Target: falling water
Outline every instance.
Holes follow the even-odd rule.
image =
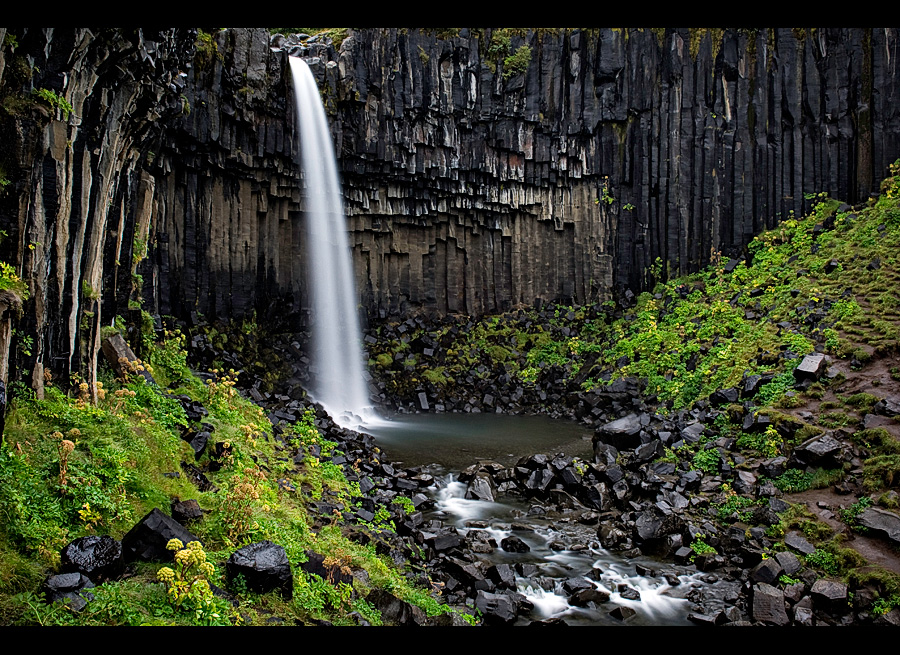
[[[306,218],[308,229],[309,285],[312,302],[312,359],[314,372],[311,394],[340,426],[353,428],[375,418],[363,378],[362,354],[359,344],[360,331],[350,249],[334,152],[325,113],[314,77],[306,62],[296,57],[289,57],[294,84],[300,140],[301,166],[306,183]]]

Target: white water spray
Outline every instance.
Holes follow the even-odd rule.
[[[335,422],[343,427],[356,428],[362,423],[377,419],[368,397],[363,376],[362,352],[358,344],[361,332],[358,317],[350,249],[334,152],[326,117],[315,80],[306,62],[296,57],[289,57],[296,99],[297,121],[300,137],[301,165],[306,184],[307,251],[309,255],[309,285],[312,302],[312,356],[313,370],[312,397],[323,406]]]

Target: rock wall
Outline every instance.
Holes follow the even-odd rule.
[[[146,198],[152,196],[153,180],[142,170],[143,160],[167,117],[183,108],[177,85],[184,83],[177,71],[190,60],[195,31],[30,28],[0,31],[0,177],[7,181],[0,195],[0,227],[5,233],[0,245],[0,260],[11,264],[30,289],[13,345],[22,375],[30,374],[32,386],[41,394],[46,376],[65,379],[75,372],[96,392],[96,361],[102,326],[109,325],[117,314],[125,315],[134,296],[134,266],[143,254],[150,223]],[[0,356],[5,363],[9,354],[5,350]]]
[[[900,152],[896,29],[736,30],[350,30],[339,45],[276,38],[269,48],[264,32],[233,30],[217,35],[220,56],[204,71],[195,66],[187,91],[193,113],[169,129],[164,176],[156,173],[161,231],[159,310],[167,312],[186,303],[205,314],[238,313],[282,297],[279,310],[300,311],[304,306],[302,198],[298,198],[290,82],[284,67],[287,51],[307,57],[320,80],[342,169],[361,305],[370,316],[401,315],[417,311],[487,313],[538,300],[606,298],[625,288],[640,289],[652,281],[652,265],[660,257],[662,275],[694,271],[718,253],[734,255],[760,230],[810,206],[809,195],[823,191],[852,202],[865,200]],[[509,75],[508,57],[524,45],[531,48],[525,71]]]
[[[352,31],[339,48],[335,120],[365,305],[389,314],[422,305],[442,311],[492,312],[537,299],[603,297],[616,287],[646,287],[649,268],[659,256],[672,274],[695,270],[718,251],[733,255],[758,231],[810,205],[805,195],[824,191],[851,202],[865,200],[900,152],[896,29],[747,30],[601,30],[530,31],[511,36],[508,53],[526,44],[533,53],[524,74],[506,75],[503,59],[490,55],[497,34],[461,30],[453,37],[423,30]]]
[[[91,373],[101,328],[140,299],[152,313],[224,318],[259,311],[262,317],[302,316],[306,303],[302,179],[297,165],[288,53],[305,56],[319,80],[340,162],[361,307],[372,318],[425,312],[482,314],[536,301],[601,299],[652,283],[652,276],[693,271],[718,253],[735,254],[756,232],[809,205],[809,195],[823,191],[854,203],[866,199],[900,153],[898,33],[895,28],[703,30],[457,30],[349,29],[340,41],[275,37],[260,29],[231,29],[198,39],[196,30],[0,30],[0,93],[2,100],[0,163],[11,184],[0,197],[0,227],[12,236],[0,244],[2,260],[14,262],[33,290],[25,309],[25,332],[35,334],[29,368],[38,387],[44,370]],[[72,104],[71,116],[28,95],[39,87],[52,90]]]

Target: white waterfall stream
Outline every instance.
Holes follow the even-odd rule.
[[[313,74],[305,61],[297,57],[289,57],[295,93],[301,157],[301,166],[305,185],[309,286],[312,303],[312,359],[313,381],[310,391],[313,398],[322,405],[337,424],[351,429],[378,419],[370,402],[365,384],[356,296],[350,248],[335,155],[324,109]]]

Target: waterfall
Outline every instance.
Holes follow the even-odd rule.
[[[359,345],[360,331],[350,249],[335,157],[326,117],[315,80],[306,62],[298,57],[289,57],[295,93],[301,157],[301,167],[305,182],[309,286],[312,303],[312,346],[311,353],[313,368],[311,396],[322,405],[336,423],[343,427],[356,428],[360,422],[376,419],[370,403],[363,375],[362,351]]]

